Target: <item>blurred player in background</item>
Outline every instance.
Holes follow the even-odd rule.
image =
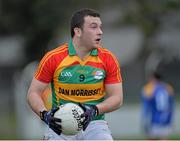
[[[148,139],[168,139],[172,130],[172,124],[174,108],[174,96],[173,89],[170,85],[163,81],[162,75],[157,72],[154,72],[149,78],[148,82],[144,87],[142,91],[143,120],[143,124],[145,133]]]
[[[35,113],[48,125],[48,129],[43,139],[66,140],[112,140],[112,136],[104,117],[104,114],[118,109],[121,105],[123,101],[122,81],[119,64],[115,56],[109,51],[101,46],[102,33],[102,24],[99,13],[91,9],[82,9],[73,14],[71,21],[71,34],[72,40],[47,53],[41,61],[37,69],[28,91],[27,99],[30,106]],[[85,117],[83,123],[83,131],[74,136],[71,137],[61,134],[61,119],[54,118],[54,113],[58,110],[58,106],[69,102],[77,103],[83,108],[85,113],[81,116]],[[52,109],[48,111],[43,100],[43,92],[49,84],[51,84],[52,96]]]

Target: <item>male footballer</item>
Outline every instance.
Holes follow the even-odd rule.
[[[116,58],[110,51],[101,46],[102,33],[102,23],[100,15],[97,11],[90,9],[81,9],[73,14],[70,27],[72,39],[68,42],[47,53],[40,62],[30,86],[28,92],[27,99],[29,104],[32,109],[48,126],[47,131],[44,136],[44,139],[65,140],[113,140],[111,133],[105,120],[104,114],[110,112],[117,110],[122,104],[123,100],[122,81],[120,67]],[[83,130],[76,135],[72,136],[66,136],[61,133],[61,118],[54,118],[54,113],[58,110],[58,106],[69,102],[76,103],[84,109],[84,113]],[[52,94],[52,109],[48,111],[45,107],[41,95],[50,82],[51,86]]]

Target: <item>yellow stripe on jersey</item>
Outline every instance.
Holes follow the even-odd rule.
[[[41,61],[38,67],[38,70],[35,74],[35,78],[38,78],[41,72],[43,67],[48,59],[53,56],[53,55],[58,54],[66,50],[67,50],[67,46],[65,46],[63,47],[57,48],[52,51],[47,53]]]

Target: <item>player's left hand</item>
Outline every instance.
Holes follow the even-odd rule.
[[[82,124],[83,124],[83,132],[85,130],[94,117],[98,115],[99,113],[97,106],[93,105],[79,103],[79,106],[84,110],[84,114],[81,115],[82,118],[85,118]]]

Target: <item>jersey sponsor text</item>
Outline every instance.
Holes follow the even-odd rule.
[[[72,90],[68,89],[64,89],[60,87],[59,88],[59,94],[67,95],[78,96],[89,96],[96,95],[101,93],[101,88],[87,90],[79,89],[70,89]]]

